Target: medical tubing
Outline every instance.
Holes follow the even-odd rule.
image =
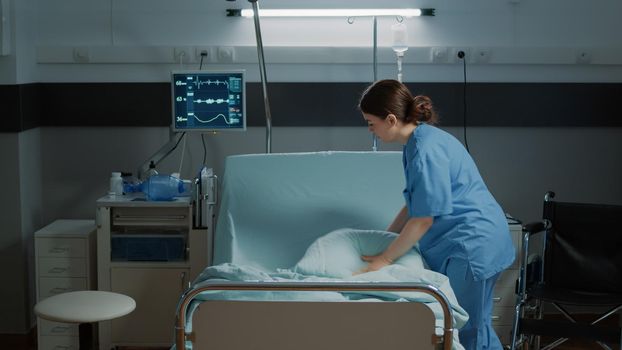
[[[400,83],[401,82],[403,81],[402,76],[402,66],[403,56],[404,56],[403,52],[398,52],[397,54],[396,52],[397,58],[397,64],[398,70],[397,79]]]
[[[194,332],[186,333],[186,319],[189,305],[198,294],[209,291],[333,291],[337,292],[368,291],[401,291],[420,292],[430,295],[438,301],[443,311],[443,336],[432,338],[438,343],[442,343],[442,350],[448,350],[452,349],[454,327],[453,311],[447,298],[440,289],[428,284],[407,282],[401,283],[390,282],[384,283],[379,282],[375,283],[349,282],[340,283],[326,282],[305,283],[299,282],[248,282],[234,281],[230,282],[214,281],[207,281],[185,291],[178,303],[176,311],[175,332],[175,348],[179,350],[186,349],[186,340],[194,341]]]
[[[248,0],[252,5],[254,13],[254,21],[259,64],[262,87],[266,118],[266,153],[271,153],[271,136],[272,120],[270,110],[267,86],[267,81],[265,64],[259,17],[258,0]]]
[[[206,161],[207,151],[206,145],[204,137],[204,134],[201,134],[201,138],[203,149],[203,159],[202,166],[204,166],[206,165]]]
[[[182,149],[181,153],[179,169],[178,173],[181,174],[184,158],[186,146],[186,139],[184,138],[183,146]]]

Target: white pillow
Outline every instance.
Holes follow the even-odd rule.
[[[319,238],[309,246],[303,257],[294,267],[294,271],[304,275],[338,278],[347,278],[366,267],[367,263],[361,259],[361,255],[376,255],[382,253],[398,235],[394,233],[386,231],[353,229],[349,228],[343,228],[329,233]],[[424,263],[417,248],[413,248],[393,263],[410,269],[424,269]]]

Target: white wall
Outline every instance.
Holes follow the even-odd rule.
[[[175,46],[192,53],[195,48],[207,47],[211,54],[204,68],[246,68],[251,81],[259,81],[252,20],[224,17],[226,7],[251,7],[247,1],[230,2],[222,0],[11,0],[13,49],[10,56],[0,57],[0,84],[20,84],[34,82],[168,82],[170,70],[199,68],[196,56],[180,65],[173,55]],[[437,17],[407,19],[411,49],[407,52],[403,78],[409,82],[461,82],[462,66],[449,57],[445,63],[431,63],[429,51],[439,46],[451,52],[458,48],[490,48],[490,64],[468,63],[469,82],[622,82],[622,45],[617,28],[622,2],[615,0],[591,1],[569,0],[520,0],[515,4],[505,0],[419,0],[414,5],[437,8]],[[32,235],[35,230],[57,218],[93,218],[95,200],[106,192],[110,171],[135,169],[168,140],[168,128],[43,128],[14,134],[0,134],[1,183],[20,183],[6,188],[0,208],[0,271],[9,282],[0,287],[0,333],[24,333],[31,326],[32,284]],[[621,203],[622,130],[601,128],[469,128],[469,145],[485,180],[505,210],[524,220],[538,219],[543,191],[554,189],[562,200]],[[283,19],[261,20],[269,81],[300,82],[364,82],[372,80],[372,21],[361,17],[349,25],[345,19]],[[273,129],[273,152],[370,149],[371,139],[365,128],[277,128]],[[257,153],[265,151],[263,128],[250,128],[246,133],[207,135],[207,161],[221,174],[225,155],[242,153]],[[382,17],[378,22],[379,78],[395,76],[389,27],[395,19]],[[188,141],[181,174],[190,177],[203,158],[203,148],[196,134]],[[318,0],[311,3],[282,0],[261,0],[261,8],[285,6],[352,6],[352,1]],[[178,171],[181,158],[179,149],[160,167],[163,172]],[[232,46],[237,54],[232,63],[224,63],[218,56],[218,47]],[[592,55],[589,64],[576,64],[576,54],[583,51]],[[381,6],[404,7],[404,0],[384,0]],[[359,0],[360,7],[378,6],[378,0]],[[76,49],[88,56],[87,62],[73,55]],[[447,129],[461,138],[461,128]],[[400,149],[393,146],[381,145],[381,149]]]
[[[515,4],[509,0],[495,1],[428,0],[413,2],[416,6],[437,8],[437,16],[406,19],[411,48],[405,56],[404,81],[459,81],[463,78],[460,63],[453,63],[453,55],[443,64],[431,64],[429,50],[435,47],[446,47],[451,55],[456,48],[476,49],[489,47],[491,64],[474,64],[469,70],[469,81],[619,81],[622,77],[622,46],[617,33],[617,15],[622,12],[622,3],[616,0],[589,2],[574,0],[522,0]],[[195,48],[208,47],[210,51],[207,67],[230,67],[218,57],[218,47],[233,46],[236,52],[233,65],[248,69],[251,82],[260,80],[256,62],[254,25],[251,19],[225,17],[226,8],[251,8],[248,1],[158,0],[64,0],[50,1],[38,0],[39,12],[38,48],[39,80],[47,81],[167,81],[169,69],[198,67]],[[344,18],[318,19],[271,19],[261,20],[269,81],[372,81],[372,19],[358,18],[351,24]],[[379,62],[379,77],[395,76],[393,53],[389,49],[392,39],[390,26],[395,23],[395,18],[378,18]],[[352,7],[352,1],[316,1],[312,3],[277,0],[259,0],[260,8],[325,6],[330,7]],[[191,62],[181,65],[174,58],[175,47],[187,50]],[[90,56],[90,63],[79,63],[74,60],[73,49],[84,49]],[[576,54],[584,51],[592,55],[591,64],[576,64]],[[382,7],[405,7],[405,1],[382,1]],[[361,8],[378,6],[377,0],[356,1]]]
[[[5,20],[5,24],[2,28],[2,34],[3,45],[6,45],[9,49],[9,55],[0,55],[0,84],[14,84],[17,78],[16,73],[16,60],[15,49],[16,45],[15,34],[15,7],[12,2],[2,4],[2,15]],[[3,40],[6,35],[9,42]],[[10,31],[7,36],[6,30]]]

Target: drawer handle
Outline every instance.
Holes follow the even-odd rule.
[[[69,290],[68,288],[58,287],[56,287],[50,290],[50,294],[57,294],[65,292]]]
[[[497,302],[496,303],[501,301],[502,299],[502,297],[493,297],[493,302]]]
[[[55,254],[65,253],[69,251],[69,248],[65,247],[53,247],[47,252]]]
[[[67,268],[55,267],[48,270],[49,273],[62,273],[67,271],[69,269]]]
[[[187,217],[184,215],[171,215],[151,216],[147,216],[125,215],[117,215],[116,214],[115,219],[122,220],[135,221],[139,220],[166,221],[172,221],[183,220]]]
[[[52,334],[53,333],[59,334],[63,333],[66,333],[69,329],[69,327],[67,326],[56,326],[51,329]]]

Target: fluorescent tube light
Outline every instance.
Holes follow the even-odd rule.
[[[360,17],[383,16],[399,16],[403,17],[426,16],[434,16],[434,9],[425,9],[406,8],[402,9],[259,9],[259,17]],[[241,16],[246,17],[253,17],[253,9],[241,9]]]

